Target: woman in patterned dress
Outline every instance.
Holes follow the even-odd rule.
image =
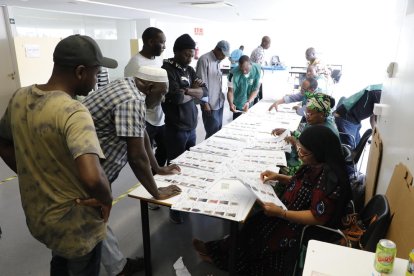
[[[236,265],[237,275],[268,276],[285,275],[292,267],[296,260],[288,257],[297,246],[302,229],[306,225],[318,224],[336,228],[340,223],[340,219],[345,213],[345,208],[351,197],[351,191],[339,140],[337,136],[328,128],[324,126],[319,125],[306,128],[298,139],[297,146],[298,154],[303,164],[294,176],[288,176],[269,171],[261,173],[262,181],[276,180],[286,185],[287,189],[283,196],[282,201],[288,210],[283,209],[271,203],[262,203],[263,210],[248,219],[239,234]],[[229,239],[225,238],[217,241],[204,242],[197,239],[193,239],[193,244],[202,259],[214,264],[221,269],[227,270],[229,257]]]

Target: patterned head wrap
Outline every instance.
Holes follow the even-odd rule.
[[[315,111],[323,113],[325,117],[329,116],[331,112],[331,105],[333,98],[328,95],[321,93],[314,93],[308,95],[308,100],[306,106],[308,108]]]

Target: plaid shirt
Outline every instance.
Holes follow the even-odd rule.
[[[145,118],[146,114],[145,95],[139,91],[135,84],[134,78],[122,78],[114,81],[95,92],[91,93],[83,100],[83,104],[88,108],[92,116],[100,143],[106,159],[101,161],[102,166],[111,184],[116,179],[119,173],[127,162],[127,145],[125,137],[144,137],[145,131]]]

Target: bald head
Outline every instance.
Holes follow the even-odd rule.
[[[271,44],[271,40],[270,37],[266,36],[265,35],[262,39],[261,45],[264,49],[268,49],[269,48]]]
[[[311,47],[306,50],[305,55],[306,59],[310,62],[313,62],[316,58],[316,52],[314,48],[312,47]]]

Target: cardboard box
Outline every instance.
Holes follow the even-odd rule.
[[[397,246],[397,257],[407,259],[412,249],[414,249],[414,196],[413,177],[411,173],[405,165],[400,162],[395,168],[388,187],[386,194],[390,207],[392,219],[386,238],[395,242]]]
[[[376,193],[377,184],[379,172],[381,165],[383,146],[382,140],[379,133],[378,128],[374,128],[373,132],[368,161],[366,175],[365,202],[365,206],[368,202]]]

